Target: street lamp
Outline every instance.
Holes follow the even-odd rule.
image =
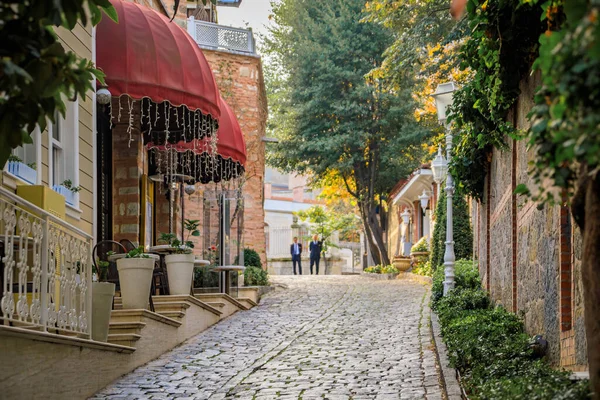
[[[423,213],[424,214],[425,214],[430,197],[426,190],[424,189],[422,194],[418,196],[419,201],[420,199],[420,203]]]
[[[454,186],[452,176],[448,172],[448,163],[451,157],[452,141],[452,135],[449,124],[447,124],[447,109],[452,103],[452,99],[453,93],[457,88],[454,82],[449,82],[438,85],[433,95],[436,105],[439,122],[446,128],[446,160],[442,163],[443,156],[440,148],[436,158],[432,164],[435,179],[436,177],[442,181],[442,177],[446,177],[447,213],[446,243],[444,258],[445,275],[444,288],[444,296],[454,288],[454,271],[455,259],[453,235],[453,210],[452,206],[454,190]],[[436,175],[436,168],[438,170]]]

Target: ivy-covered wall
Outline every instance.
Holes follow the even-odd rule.
[[[531,199],[513,194],[515,186],[522,183],[534,186],[527,172],[533,153],[527,150],[525,141],[516,141],[507,137],[508,148],[502,151],[497,149],[492,150],[489,172],[484,189],[482,202],[473,207],[474,245],[484,286],[488,280],[486,271],[490,271],[489,288],[492,298],[499,304],[522,315],[529,335],[542,334],[549,342],[549,357],[552,363],[576,370],[584,370],[587,364],[585,335],[583,323],[583,298],[581,276],[581,240],[579,231],[573,223],[570,229],[572,248],[570,271],[561,271],[561,232],[565,227],[561,226],[560,207],[547,205],[540,209]],[[529,128],[527,116],[533,105],[533,93],[540,83],[538,75],[526,77],[520,84],[521,94],[508,118],[519,129]],[[572,323],[568,330],[562,326],[561,312],[570,315]],[[571,304],[569,308],[561,308],[561,298]],[[489,251],[489,270],[487,263]]]

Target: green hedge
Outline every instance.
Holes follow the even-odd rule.
[[[244,275],[244,286],[269,286],[269,279],[267,271],[260,268],[252,267],[250,266],[245,268]]]
[[[456,194],[453,197],[453,233],[455,255],[456,259],[468,259],[472,257],[473,243],[473,235],[470,223],[468,207],[464,197]],[[444,261],[446,234],[446,208],[447,208],[445,191],[442,189],[435,213],[435,224],[431,246],[431,256],[432,268],[437,271]]]
[[[493,309],[489,296],[481,287],[476,264],[463,260],[457,262],[455,272],[456,288],[443,298],[443,269],[439,268],[434,275],[432,293],[432,307],[439,316],[443,338],[448,348],[450,363],[461,372],[463,384],[471,399],[529,399],[540,400],[549,399],[576,400],[589,398],[589,388],[587,380],[572,384],[567,372],[554,370],[533,351],[529,337],[525,334],[523,324],[518,316],[499,307]]]
[[[258,253],[254,250],[249,248],[245,248],[244,251],[244,266],[247,267],[255,267],[263,269],[262,268],[262,264],[261,259]]]

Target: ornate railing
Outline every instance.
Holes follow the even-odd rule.
[[[201,48],[205,48],[219,50],[225,50],[248,54],[256,54],[254,38],[251,30],[229,27],[203,21],[197,20],[192,16],[188,20],[188,32]]]
[[[0,318],[3,324],[61,334],[89,338],[91,330],[91,283],[92,279],[91,262],[92,237],[84,232],[21,198],[0,186],[0,275],[2,291],[0,306]]]

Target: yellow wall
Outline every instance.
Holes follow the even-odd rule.
[[[92,93],[90,90],[85,98],[79,98],[79,186],[81,187],[79,208],[81,212],[79,221],[68,216],[66,221],[93,235],[93,178],[94,174],[93,155],[93,126],[94,114]],[[86,27],[78,23],[72,31],[58,28],[57,33],[66,50],[72,51],[79,56],[92,60],[92,28],[90,24]],[[43,150],[45,156],[44,175],[44,184],[48,183],[48,153],[47,149],[48,143],[47,135],[44,135],[44,141],[45,151]]]
[[[67,206],[67,222],[71,223],[89,234],[93,235],[93,184],[94,168],[93,161],[94,157],[93,140],[94,119],[93,94],[90,90],[84,98],[78,98],[79,128],[79,185],[82,189],[79,193],[79,208],[80,212]],[[87,59],[92,59],[92,28],[89,24],[85,27],[78,23],[76,27],[71,31],[61,28],[56,30],[57,34],[65,49]],[[41,157],[42,165],[37,167],[38,173],[41,173],[41,180],[43,185],[49,185],[49,148],[48,132],[44,130],[42,134]],[[3,174],[2,184],[10,189],[14,189],[23,183],[12,178],[6,174]],[[67,143],[64,151],[75,151],[74,145],[71,149],[72,144]]]

